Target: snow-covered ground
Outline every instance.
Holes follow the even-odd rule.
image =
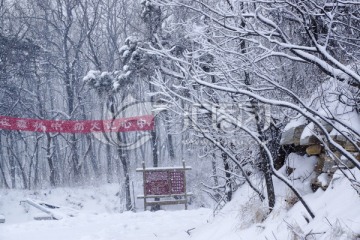
[[[6,218],[6,224],[0,224],[0,240],[20,240],[24,239],[31,240],[89,240],[102,239],[106,240],[115,239],[123,240],[142,239],[185,239],[198,227],[207,223],[212,214],[210,209],[202,208],[185,211],[183,206],[166,207],[167,211],[162,210],[157,212],[143,211],[140,200],[137,212],[120,212],[120,207],[119,198],[116,194],[119,188],[116,184],[111,184],[99,187],[79,188],[74,189],[68,188],[62,188],[45,191],[0,190],[0,214],[4,214]],[[62,220],[51,220],[35,221],[33,217],[43,215],[40,211],[24,203],[20,204],[20,201],[28,198],[38,201],[44,201],[61,207],[65,206],[65,210],[59,211],[61,213],[71,213],[75,217],[69,217],[64,214]]]
[[[211,211],[208,208],[188,211],[182,210],[177,211],[139,212],[140,213],[126,212],[121,214],[117,213],[103,213],[99,214],[81,213],[75,217],[62,219],[57,221],[31,221],[20,223],[8,223],[0,226],[0,240],[20,240],[22,239],[35,240],[98,240],[102,239],[107,240],[116,239],[123,240],[127,239],[131,240],[144,239],[178,239],[180,240],[185,239],[189,236],[187,230],[191,235],[191,229],[205,224],[208,217]]]
[[[49,191],[40,191],[0,190],[0,213],[6,216],[6,223],[0,225],[0,240],[61,240],[91,240],[102,239],[106,240],[115,239],[123,240],[142,239],[160,239],[173,240],[182,239],[209,240],[270,239],[274,240],[301,239],[360,239],[360,197],[352,187],[347,179],[338,170],[326,191],[320,189],[313,194],[309,186],[309,175],[313,167],[313,158],[294,156],[290,157],[287,164],[295,169],[291,177],[294,184],[302,194],[316,215],[315,219],[311,219],[305,209],[300,202],[291,202],[292,196],[284,184],[275,179],[277,202],[275,208],[270,215],[266,214],[266,202],[260,202],[255,196],[253,192],[246,183],[235,192],[234,199],[223,208],[219,214],[213,217],[211,209],[202,208],[196,209],[192,205],[188,211],[183,210],[183,206],[168,207],[158,212],[142,211],[141,201],[137,203],[138,212],[120,212],[121,208],[117,194],[118,186],[113,184],[90,188],[60,188]],[[39,214],[37,210],[23,205],[19,205],[19,201],[27,198],[45,201],[56,205],[65,206],[74,217],[64,217],[60,220],[34,221],[33,217]],[[352,170],[357,179],[360,179],[360,171]],[[279,171],[285,172],[285,167]]]

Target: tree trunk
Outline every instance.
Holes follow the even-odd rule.
[[[11,153],[9,143],[7,146],[7,153],[9,161],[10,171],[11,184],[11,188],[14,189],[16,188],[16,169],[14,156]],[[7,136],[8,138],[10,134],[8,132]]]
[[[71,134],[70,138],[71,154],[71,158],[73,166],[74,180],[74,181],[76,184],[80,183],[81,179],[81,175],[82,165],[79,161],[79,158],[77,144],[77,139],[75,135],[76,134]]]
[[[260,168],[264,175],[266,186],[267,191],[269,208],[270,213],[275,205],[275,192],[272,177],[272,167],[270,166],[270,162],[267,155],[262,147],[260,146],[261,167]],[[262,126],[259,114],[260,110],[259,109],[258,103],[256,100],[252,100],[251,103],[255,116],[257,131],[259,134],[259,139],[262,141],[266,141],[266,137],[263,132],[263,126]]]
[[[175,159],[175,153],[173,141],[173,137],[171,133],[170,135],[170,126],[167,124],[166,124],[167,135],[168,141],[168,149],[169,155],[172,161],[173,160]],[[169,116],[169,112],[167,111],[165,112],[165,116],[166,122],[168,123],[170,118]]]
[[[127,155],[124,149],[120,148],[118,148],[118,152],[123,168],[124,175],[125,181],[125,196],[126,204],[125,206],[127,211],[133,210],[132,209],[131,194],[130,187],[130,183],[129,168],[128,164]]]
[[[36,151],[35,156],[34,177],[34,188],[37,188],[39,184],[39,151]]]
[[[101,175],[100,174],[99,164],[96,158],[96,156],[94,150],[94,145],[93,140],[92,140],[90,135],[88,134],[86,134],[86,140],[88,147],[87,151],[86,149],[86,154],[88,154],[92,169],[93,169],[96,178],[97,178]]]
[[[111,146],[108,144],[106,144],[106,151],[107,167],[107,182],[110,183],[111,183],[113,179],[112,170],[113,172],[112,168],[112,164],[111,151]]]
[[[213,155],[212,166],[212,171],[214,182],[214,186],[218,186],[219,184],[217,173],[216,162],[216,156],[214,151]]]
[[[232,190],[231,177],[230,170],[231,172],[230,166],[228,160],[228,156],[227,154],[223,152],[222,155],[224,166],[226,182],[226,187],[225,192],[227,199],[228,202],[232,200],[232,194],[233,194]]]
[[[2,176],[5,187],[5,188],[9,189],[10,187],[7,181],[5,173],[3,167],[2,163],[5,161],[4,155],[3,154],[2,143],[1,134],[0,136],[0,169]]]
[[[53,187],[57,186],[56,185],[56,169],[55,171],[52,155],[51,148],[52,138],[50,134],[51,133],[46,133],[47,145],[46,144],[47,161],[49,166],[50,176],[50,185]]]
[[[157,141],[156,126],[155,126],[153,131],[151,131],[152,142],[152,146],[153,162],[153,167],[158,167],[159,164],[158,159],[158,150]],[[158,205],[154,205],[151,207],[151,211],[156,211],[160,210],[160,205],[156,204]],[[161,199],[159,198],[154,198],[155,201],[159,201]],[[154,120],[155,122],[155,119]]]

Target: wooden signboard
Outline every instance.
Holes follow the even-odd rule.
[[[183,160],[183,167],[155,168],[145,168],[145,164],[143,162],[143,168],[136,169],[137,172],[143,172],[143,177],[144,195],[137,197],[144,199],[144,210],[147,206],[160,205],[181,204],[185,204],[185,209],[187,209],[187,197],[192,194],[186,192],[186,181],[185,170],[191,170],[191,167],[186,167]],[[167,200],[152,201],[148,201],[147,198],[167,198]],[[179,199],[172,199],[177,198]]]

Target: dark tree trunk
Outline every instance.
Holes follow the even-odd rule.
[[[169,155],[172,161],[173,160],[175,159],[175,153],[173,141],[173,137],[171,133],[170,135],[170,126],[167,124],[166,126],[168,142],[168,149]],[[165,119],[168,124],[170,118],[169,113],[167,110],[165,113]]]
[[[7,182],[7,181],[2,165],[2,159],[3,159],[1,156],[0,161],[0,169],[2,176],[3,182],[6,189],[10,189],[10,187]]]
[[[272,210],[275,205],[275,194],[273,182],[272,177],[272,172],[269,161],[267,155],[263,152],[265,151],[261,150],[262,162],[262,171],[264,175],[265,179],[266,186],[268,198],[269,210],[272,211]]]
[[[156,130],[152,130],[154,131],[151,131],[152,143],[152,149],[153,163],[153,167],[158,167],[159,163],[158,160],[158,154],[157,137]]]
[[[71,158],[73,166],[74,180],[74,181],[76,184],[80,183],[81,179],[81,176],[82,164],[80,164],[79,159],[77,143],[77,139],[75,135],[76,134],[71,134],[70,138],[71,154]]]
[[[275,192],[272,177],[272,169],[270,165],[270,162],[267,155],[262,147],[260,145],[260,153],[261,161],[260,168],[264,175],[266,186],[268,198],[269,210],[272,211],[272,210],[275,205]],[[262,142],[266,141],[266,137],[263,131],[263,125],[260,118],[259,113],[260,111],[259,106],[257,101],[253,100],[252,99],[251,103],[255,116],[257,131],[259,134],[259,138]]]
[[[125,206],[127,211],[133,210],[132,209],[131,194],[130,187],[130,183],[129,168],[129,164],[127,159],[127,155],[124,149],[120,148],[118,148],[118,152],[123,168],[125,183],[125,192],[126,204]]]
[[[10,150],[10,146],[8,144],[7,149],[7,153],[9,161],[10,171],[11,184],[11,188],[14,189],[16,188],[16,169],[14,156],[12,154]],[[7,136],[8,138],[10,134],[7,134]]]
[[[226,187],[225,192],[227,197],[227,201],[231,201],[232,199],[233,192],[232,191],[231,177],[230,170],[231,172],[230,166],[228,160],[228,155],[226,153],[222,153],[222,155],[224,166],[226,182]]]
[[[53,155],[51,150],[51,146],[52,138],[50,134],[51,133],[46,133],[47,145],[46,144],[47,161],[49,166],[50,176],[50,184],[52,187],[56,186],[56,172],[53,161]]]
[[[214,182],[214,186],[218,186],[219,184],[217,173],[216,162],[216,156],[214,152],[213,154],[212,167],[212,171]],[[216,147],[215,145],[214,148]]]
[[[1,134],[0,137],[0,169],[2,176],[5,187],[5,188],[9,189],[10,187],[7,181],[5,173],[3,167],[3,163],[5,160],[2,149],[2,143]]]
[[[39,184],[39,180],[40,182],[39,177],[39,152],[38,150],[35,154],[35,162],[34,177],[34,188],[37,188]]]
[[[111,150],[111,146],[108,144],[106,144],[106,151],[107,167],[107,182],[110,183],[111,183],[113,179],[112,172],[113,171],[112,168],[112,163]]]
[[[97,176],[97,179],[100,175],[99,163],[98,162],[96,158],[95,152],[94,151],[94,147],[93,140],[92,140],[90,135],[88,133],[86,136],[86,141],[88,145],[87,147],[86,154],[87,155],[89,155],[89,159],[91,164],[91,166],[94,172],[96,178]]]
[[[152,143],[152,147],[153,163],[153,167],[158,167],[159,164],[158,159],[158,150],[157,141],[156,126],[155,126],[153,131],[151,131]],[[151,207],[151,211],[156,211],[160,210],[160,205],[155,205]],[[161,200],[158,198],[153,199],[156,201],[157,201]],[[154,120],[155,122],[155,119]]]
[[[23,188],[26,189],[28,188],[28,184],[26,175],[25,170],[21,162],[21,161],[20,157],[15,154],[18,153],[19,153],[18,145],[18,141],[12,138],[11,136],[10,140],[14,147],[14,151],[12,151],[12,153],[18,165],[18,167],[20,171],[21,177],[23,181]]]

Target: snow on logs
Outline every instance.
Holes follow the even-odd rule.
[[[280,145],[287,145],[302,146],[306,147],[306,153],[309,155],[318,155],[323,151],[320,149],[322,145],[321,141],[318,139],[324,139],[324,135],[319,128],[315,126],[313,122],[309,123],[302,117],[291,121],[284,129],[280,141]],[[341,145],[347,151],[356,153],[357,151],[356,147],[350,142],[341,134],[334,130],[330,124],[326,124],[321,122],[334,141]],[[360,141],[356,143],[360,148]]]
[[[342,100],[342,96],[356,92],[356,89],[352,89],[335,79],[330,79],[321,84],[313,93],[311,97],[308,101],[309,104],[306,111],[313,114],[312,115],[322,127],[322,129],[308,119],[301,115],[291,120],[285,127],[281,136],[280,145],[283,145],[283,149],[287,149],[302,157],[305,151],[308,156],[314,156],[318,159],[314,167],[314,171],[316,176],[312,181],[313,191],[320,187],[324,189],[328,186],[329,181],[331,181],[333,173],[340,168],[353,168],[355,163],[354,159],[350,160],[351,155],[360,162],[360,150],[359,152],[360,142],[359,136],[360,130],[360,114],[357,108],[347,102]],[[328,143],[328,136],[332,139],[332,144]],[[337,147],[333,146],[335,141]],[[295,171],[293,168],[290,172]],[[339,149],[340,145],[343,149]]]
[[[323,143],[320,139],[324,141],[324,133],[322,133],[320,129],[311,122],[309,123],[304,117],[300,117],[289,122],[284,129],[281,137],[280,144],[285,145],[297,146],[297,148],[292,148],[295,153],[299,149],[305,149],[306,154],[309,156],[316,156],[318,160],[314,168],[315,176],[311,181],[311,188],[315,191],[319,188],[326,189],[331,181],[333,174],[339,167],[352,168],[355,166],[350,161],[339,152],[334,149],[333,150],[331,145],[329,146],[333,153],[328,153],[324,148]],[[356,159],[360,161],[360,154],[354,145],[342,135],[347,133],[344,128],[341,134],[337,131],[329,124],[320,121],[332,139],[343,147],[347,151],[351,153]],[[359,147],[360,147],[360,142],[356,142]],[[298,153],[299,155],[303,154]]]

